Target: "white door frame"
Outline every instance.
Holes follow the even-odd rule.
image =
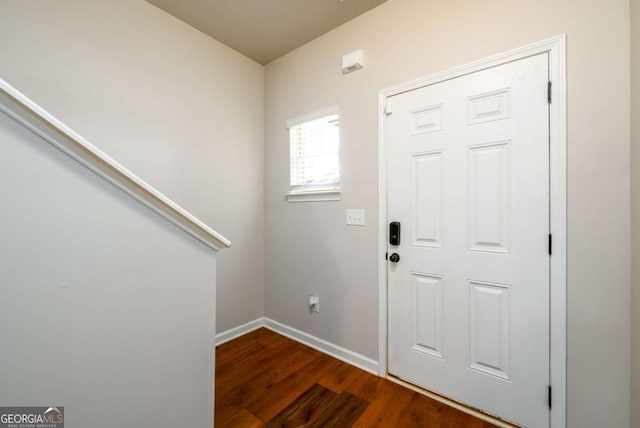
[[[379,325],[378,354],[379,376],[388,377],[387,361],[388,349],[387,335],[388,331],[387,261],[385,260],[388,219],[387,208],[385,117],[386,99],[389,97],[527,57],[543,53],[549,53],[549,79],[552,83],[552,100],[550,107],[550,225],[553,238],[553,248],[550,265],[550,380],[553,390],[553,399],[550,419],[552,428],[564,428],[566,424],[566,235],[566,147],[567,143],[566,64],[566,34],[545,40],[468,64],[388,88],[379,92],[379,184],[379,234],[378,254],[379,300]]]

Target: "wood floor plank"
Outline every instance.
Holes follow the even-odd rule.
[[[332,401],[324,411],[315,418],[309,426],[311,428],[350,428],[365,410],[370,403],[348,392],[342,392]]]
[[[337,397],[336,393],[316,383],[288,406],[269,421],[265,426],[268,428],[304,428],[309,427],[311,423],[321,417],[329,406],[332,401]]]
[[[232,365],[220,370],[216,370],[216,375],[220,380],[216,382],[216,390],[223,394],[228,390],[237,385],[245,385],[249,382],[255,382],[260,380],[267,376],[274,376],[275,372],[285,369],[292,364],[291,357],[293,350],[285,346],[281,346],[270,350],[262,345],[258,345],[262,347],[254,354],[245,358],[237,364]],[[303,348],[294,348],[304,350],[305,354],[310,356],[308,362],[313,359],[313,354],[309,353]],[[302,365],[296,365],[298,369]]]
[[[314,361],[298,371],[292,373],[280,382],[265,387],[261,389],[261,393],[256,395],[247,405],[247,409],[264,421],[268,421],[310,387],[317,382],[319,378],[336,364],[337,361],[327,356],[318,356]]]
[[[263,345],[257,342],[246,345],[238,352],[224,354],[220,356],[216,355],[216,372],[221,373],[227,370],[231,370],[241,364],[245,367],[252,367],[253,363],[249,360],[264,354],[264,352],[267,348]]]
[[[370,402],[374,400],[389,381],[385,379],[360,370],[358,376],[351,381],[344,389]]]
[[[266,334],[266,331],[262,329],[258,329],[244,335],[220,345],[216,346],[216,357],[223,358],[228,354],[232,354],[236,352],[241,352],[245,346],[249,346],[258,342],[260,338]]]
[[[382,386],[366,410],[353,426],[361,428],[382,427],[396,427],[403,412],[411,400],[411,392],[400,386],[387,381]]]
[[[264,329],[271,334],[266,334],[260,341],[260,343],[272,349],[285,344],[289,346],[296,346],[298,343],[284,336],[278,334],[270,330]]]
[[[414,427],[418,427],[455,428],[495,428],[494,425],[477,418],[472,417],[468,414],[418,393],[414,393],[412,400],[402,413],[399,420],[399,426]]]
[[[238,373],[235,378],[231,378],[231,380],[222,380],[220,388],[216,388],[216,395],[220,398],[217,400],[220,405],[228,404],[249,406],[252,401],[260,400],[264,398],[271,388],[292,374],[297,372],[305,366],[317,359],[304,351],[300,351],[290,354],[282,350],[281,353],[276,353],[277,359],[267,362],[260,367],[245,373]],[[241,383],[235,387],[229,388],[224,388],[233,384],[234,379],[240,379]]]
[[[215,423],[216,427],[231,427],[254,428],[259,428],[263,426],[263,422],[258,418],[247,410],[241,407],[235,406],[230,406],[216,411],[215,418]]]
[[[324,376],[320,378],[319,383],[337,393],[340,393],[357,378],[361,375],[361,371],[357,370],[352,366],[341,361],[336,367],[328,371]]]
[[[262,328],[219,346],[216,355],[216,403],[215,428],[292,427],[325,427],[346,428],[350,426],[366,428],[379,427],[478,428],[495,428],[495,426],[420,394],[384,379],[363,371],[267,329]]]
[[[415,392],[411,400],[405,409],[402,411],[398,420],[399,426],[406,427],[421,427],[434,426],[434,420],[430,417],[434,406],[429,403],[425,404],[420,395]]]

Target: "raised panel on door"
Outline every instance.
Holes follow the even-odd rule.
[[[470,240],[469,249],[477,251],[499,252],[504,253],[509,252],[510,218],[510,141],[502,141],[469,147],[468,175],[469,179],[468,187],[469,224]]]
[[[469,281],[470,293],[470,368],[484,374],[497,377],[506,380],[510,380],[509,370],[510,350],[510,287],[507,285],[486,283],[478,281]]]
[[[442,150],[433,152],[421,153],[412,155],[413,161],[412,200],[413,214],[413,244],[419,246],[442,247],[441,188],[441,168]]]
[[[412,297],[413,305],[411,309],[412,319],[412,350],[416,352],[436,358],[443,359],[442,350],[442,284],[443,278],[438,276],[419,273],[412,273]]]

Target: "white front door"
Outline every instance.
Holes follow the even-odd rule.
[[[548,390],[549,380],[549,107],[547,99],[548,55],[544,53],[390,97],[391,112],[386,121],[388,196],[388,220],[401,223],[400,245],[388,245],[388,255],[397,254],[400,261],[388,263],[389,335],[389,373],[402,379],[507,420],[532,428],[549,426]]]

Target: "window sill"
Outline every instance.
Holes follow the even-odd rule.
[[[341,191],[338,189],[331,190],[323,190],[300,192],[293,192],[285,195],[288,202],[314,202],[333,201],[337,201],[341,200]]]

